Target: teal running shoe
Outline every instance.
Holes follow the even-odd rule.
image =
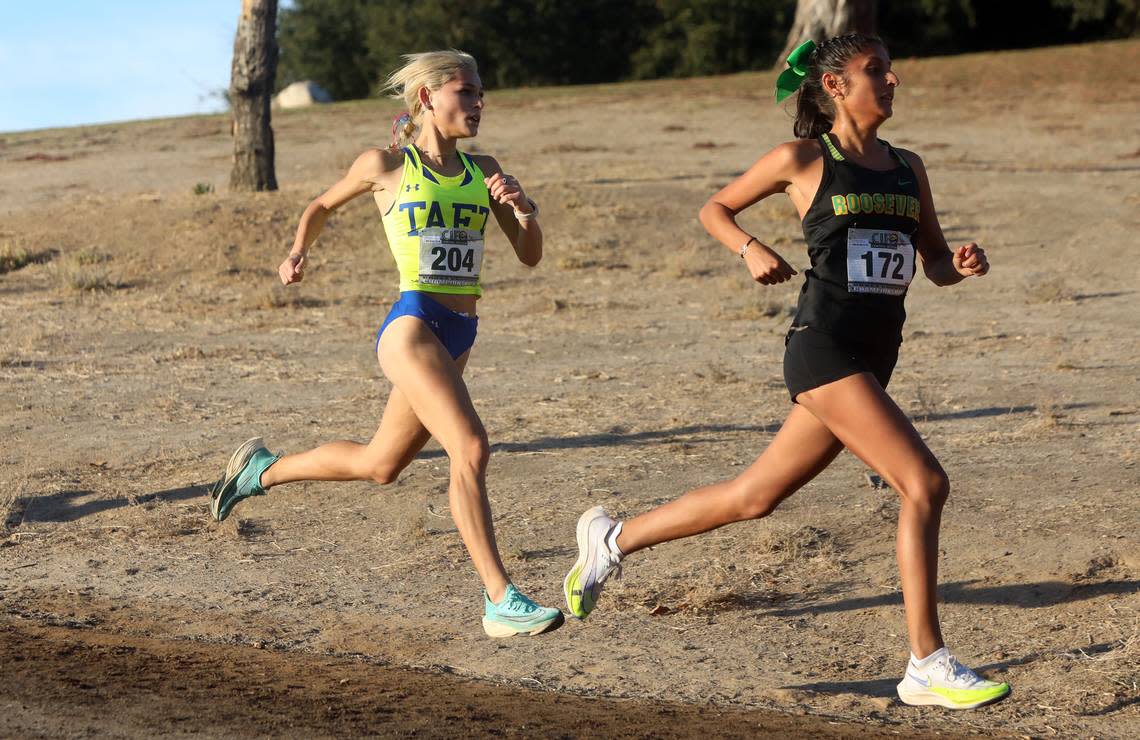
[[[220,522],[227,518],[235,505],[242,500],[251,496],[262,495],[266,493],[260,482],[261,474],[280,458],[281,454],[274,455],[265,448],[261,437],[250,439],[239,447],[231,456],[224,476],[213,485],[210,490],[211,497],[210,512],[214,519]]]
[[[508,584],[504,597],[498,604],[493,603],[484,591],[485,612],[483,619],[484,630],[490,637],[507,637],[517,635],[534,635],[553,630],[560,626],[564,620],[562,612],[558,609],[541,607],[522,593],[512,584]]]

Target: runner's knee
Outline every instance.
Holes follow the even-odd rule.
[[[950,491],[950,485],[948,477],[939,465],[932,467],[925,467],[921,470],[902,482],[902,496],[913,504],[925,509],[938,510],[942,508],[946,502]]]
[[[452,450],[448,450],[452,467],[464,470],[469,470],[481,473],[486,470],[490,455],[490,447],[486,433],[481,429],[463,438]]]
[[[776,509],[780,502],[778,498],[771,496],[769,491],[738,479],[732,483],[737,504],[737,514],[738,520],[760,519],[769,515]]]
[[[368,473],[368,477],[375,482],[381,485],[387,485],[396,481],[402,469],[403,468],[389,461],[385,461],[380,463],[372,465]]]

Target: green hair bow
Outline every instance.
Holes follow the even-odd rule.
[[[807,65],[809,57],[816,48],[815,43],[809,39],[798,46],[790,53],[786,61],[790,68],[781,72],[776,82],[776,103],[781,102],[798,89],[803,82],[808,72]]]

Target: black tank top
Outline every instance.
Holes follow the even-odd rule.
[[[903,157],[883,141],[899,164],[889,172],[872,170],[847,161],[825,133],[821,138],[824,168],[818,191],[802,222],[811,261],[799,299],[793,329],[809,327],[857,344],[896,345],[902,342],[901,330],[905,319],[904,300],[908,286],[915,273],[915,239],[919,221],[919,190],[915,174]]]

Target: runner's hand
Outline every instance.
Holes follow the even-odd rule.
[[[797,272],[779,255],[769,248],[757,242],[753,242],[754,248],[748,250],[743,258],[754,280],[764,285],[774,285],[791,279]]]
[[[529,202],[517,179],[511,175],[503,173],[496,173],[489,177],[485,178],[485,183],[492,198],[504,205],[511,205],[515,210],[529,213],[531,209]]]
[[[303,278],[305,265],[307,259],[305,255],[298,255],[290,254],[281,264],[278,270],[279,276],[282,282],[286,286],[296,282],[300,282]]]
[[[971,242],[958,248],[953,254],[952,260],[954,267],[959,274],[965,277],[986,275],[990,269],[984,250],[975,243]]]

